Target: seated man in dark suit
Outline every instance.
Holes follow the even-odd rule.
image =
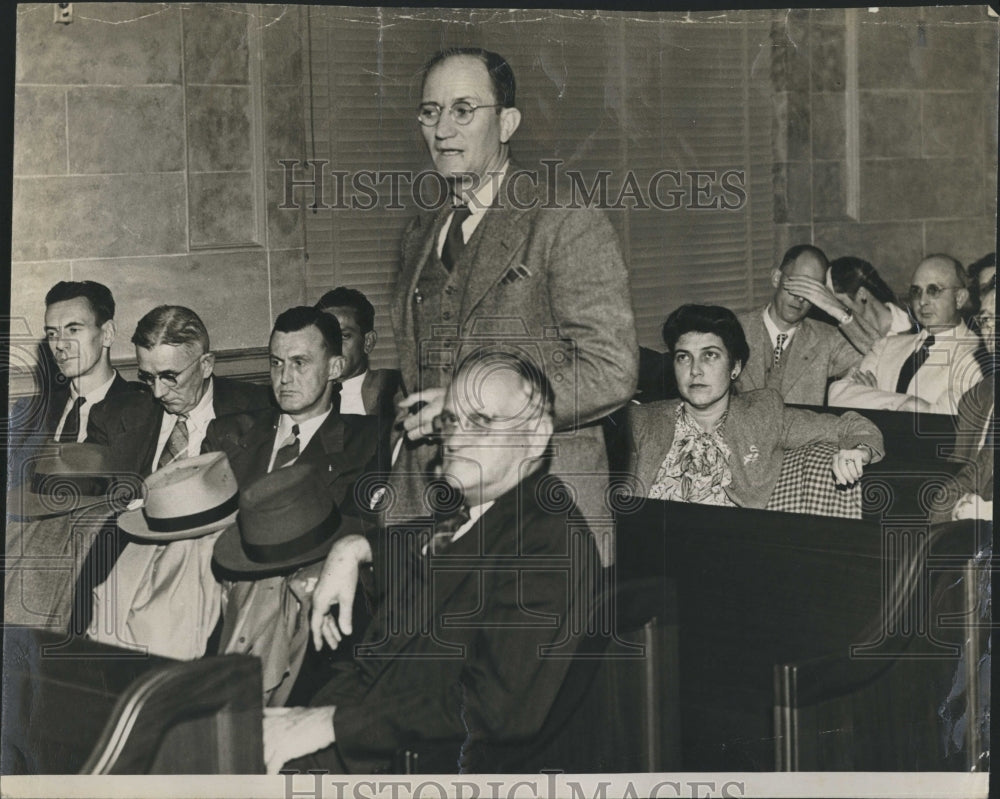
[[[368,298],[360,291],[340,286],[324,294],[316,304],[316,308],[334,315],[340,324],[345,365],[340,378],[340,412],[344,414],[381,415],[391,420],[396,416],[395,399],[400,387],[400,371],[393,369],[370,369],[369,357],[377,342],[377,334],[374,327],[375,310]]]
[[[193,310],[182,306],[161,305],[148,312],[138,323],[132,339],[138,363],[138,379],[151,390],[117,395],[109,398],[91,413],[88,426],[88,441],[109,447],[121,469],[145,477],[173,461],[199,455],[211,419],[270,406],[269,391],[265,387],[213,376],[214,360],[205,324]],[[145,543],[129,543],[126,536],[115,531],[115,540],[106,543],[108,552],[102,555],[96,546],[84,567],[84,576],[100,584],[121,555],[126,559],[127,568],[145,568],[145,560],[161,556],[167,547]],[[90,614],[89,589],[81,585],[79,589],[78,619],[73,623],[78,632],[87,628]],[[200,540],[175,542],[168,546],[197,548]],[[198,557],[212,557],[210,548]]]
[[[553,429],[553,398],[547,382],[534,368],[513,355],[496,351],[468,358],[457,371],[435,426],[440,432],[437,496],[441,518],[434,523],[390,524],[372,541],[360,535],[344,536],[333,545],[313,597],[311,625],[315,644],[323,640],[334,648],[351,629],[350,614],[361,565],[371,560],[376,567],[377,607],[353,660],[336,664],[332,678],[305,708],[268,709],[264,728],[265,756],[270,773],[298,757],[291,767],[352,772],[385,771],[395,749],[425,740],[450,742],[467,771],[490,771],[490,747],[529,740],[541,729],[582,637],[580,620],[588,617],[599,559],[592,537],[572,502],[545,502],[546,498],[567,497],[566,486],[548,473],[550,440]],[[327,611],[338,603],[338,622]]]
[[[87,437],[87,425],[92,408],[107,397],[129,391],[133,386],[123,379],[111,365],[110,350],[116,336],[114,299],[110,290],[102,284],[91,281],[73,282],[63,281],[54,285],[46,295],[44,327],[47,344],[59,373],[43,396],[19,400],[11,411],[8,447],[8,472],[15,484],[21,482],[20,467],[37,445],[47,441],[84,442]]]
[[[342,376],[346,360],[341,349],[341,332],[335,316],[311,307],[295,307],[282,312],[276,319],[269,343],[272,388],[280,408],[215,419],[209,426],[205,448],[211,451],[222,450],[228,455],[241,490],[267,474],[295,463],[313,466],[333,503],[350,513],[354,482],[385,448],[379,446],[379,424],[376,418],[339,413],[333,401],[334,383]],[[299,598],[290,596],[308,580],[308,575],[293,575],[294,569],[243,569],[236,573],[226,568],[219,572],[224,577],[223,618],[219,652],[254,654],[262,659],[265,697],[270,705],[281,705],[288,697],[306,651],[308,635],[305,623],[295,626]],[[310,657],[305,668],[308,675],[323,671],[323,663]],[[216,557],[216,566],[234,560]]]

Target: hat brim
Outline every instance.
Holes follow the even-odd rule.
[[[258,562],[248,557],[243,548],[238,524],[234,524],[226,529],[217,539],[213,552],[213,560],[223,569],[232,573],[262,575],[289,572],[325,558],[335,541],[351,533],[364,534],[361,520],[354,517],[342,517],[341,522],[326,541],[314,548],[295,557],[279,561]]]
[[[50,495],[33,493],[25,486],[7,491],[6,516],[18,519],[31,519],[64,516],[103,503],[107,505],[109,513],[115,510],[112,500],[104,495],[83,495],[74,497],[69,502],[61,503]]]
[[[159,532],[150,530],[143,512],[140,508],[127,511],[118,517],[118,525],[123,531],[136,538],[149,541],[164,542],[197,538],[220,530],[234,523],[238,512],[234,510],[232,513],[213,523],[178,531],[166,532]]]

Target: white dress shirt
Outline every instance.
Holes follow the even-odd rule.
[[[367,371],[341,382],[340,401],[340,414],[351,414],[366,415],[362,393],[362,388],[365,377],[367,375]]]
[[[104,399],[117,376],[117,372],[112,369],[112,377],[99,387],[84,395],[85,402],[80,408],[80,422],[79,429],[76,439],[77,443],[83,443],[86,438],[89,413],[93,406]],[[55,433],[56,440],[61,440],[63,428],[72,407],[79,395],[74,386],[70,383],[70,396],[64,409]]]
[[[210,378],[208,387],[199,402],[187,416],[188,443],[187,450],[187,457],[194,457],[199,455],[209,424],[215,417],[215,411],[213,402],[214,394],[214,381]],[[153,471],[157,470],[160,457],[175,426],[178,416],[165,412],[162,421],[156,449],[153,460]]]
[[[777,347],[778,335],[783,333],[786,337],[782,346],[782,354],[787,350],[795,333],[799,328],[798,324],[786,330],[780,330],[770,316],[771,303],[763,309],[763,321],[771,342],[772,350],[772,358],[774,349]]]
[[[267,472],[271,472],[278,451],[292,434],[292,427],[297,424],[299,428],[299,455],[303,452],[315,434],[331,412],[332,407],[324,413],[299,423],[295,422],[289,415],[282,413],[279,420]],[[284,465],[289,465],[296,462],[297,458]]]
[[[503,180],[509,165],[508,160],[497,173],[491,173],[473,193],[468,205],[471,214],[462,224],[461,228],[464,241],[468,242],[475,230],[481,222],[485,213],[492,205],[497,191]],[[441,256],[453,213],[449,216],[442,228],[437,241],[437,257]]]

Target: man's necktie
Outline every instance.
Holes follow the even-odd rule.
[[[86,401],[85,397],[78,396],[70,409],[65,421],[60,435],[59,440],[65,442],[76,442],[79,433],[81,421],[81,407]]]
[[[896,386],[896,393],[900,393],[905,394],[909,385],[915,374],[928,358],[929,353],[929,349],[934,343],[934,337],[931,333],[925,340],[921,346],[909,356],[902,366],[899,375]]]
[[[773,355],[772,367],[776,366],[779,364],[784,348],[784,344],[788,337],[787,333],[778,333],[774,350]]]
[[[462,224],[471,215],[471,211],[468,207],[463,205],[455,208],[448,230],[442,251],[441,258],[444,265],[449,272],[453,270],[454,266],[460,258],[466,244],[462,230]]]
[[[435,531],[430,542],[430,552],[437,554],[452,541],[457,531],[471,519],[468,506],[464,504],[450,516],[437,520],[434,527]]]
[[[187,417],[181,414],[177,416],[177,420],[157,464],[157,470],[176,460],[187,457],[187,451],[189,435],[186,421]]]
[[[299,424],[294,424],[291,429],[291,433],[282,444],[276,453],[272,468],[272,472],[282,468],[296,460],[300,453]]]

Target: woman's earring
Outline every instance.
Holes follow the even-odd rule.
[[[739,373],[735,370],[731,373],[731,377],[734,381],[737,378],[738,374]]]

